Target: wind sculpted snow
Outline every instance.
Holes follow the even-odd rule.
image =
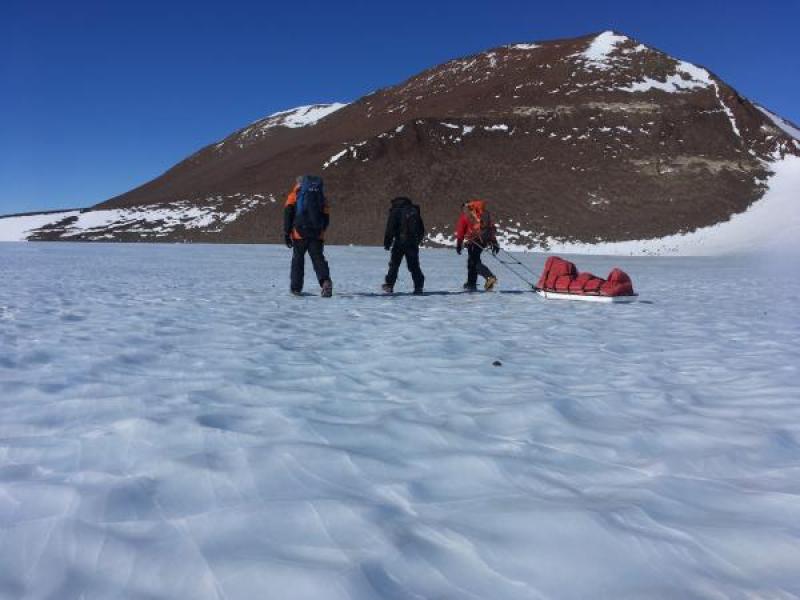
[[[380,249],[330,248],[329,253],[337,295],[332,300],[287,295],[288,251],[277,247],[73,244],[0,244],[0,598],[326,598],[647,598],[798,597],[800,590],[800,400],[796,270],[760,271],[756,258],[576,258],[580,268],[603,275],[616,264],[630,272],[643,303],[610,306],[540,300],[498,267],[500,293],[383,297],[373,292],[381,282],[388,256]],[[430,291],[460,289],[465,259],[443,249],[421,253]],[[545,260],[541,254],[520,256],[537,272]],[[411,285],[405,272],[396,288]]]

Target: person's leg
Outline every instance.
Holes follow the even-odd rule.
[[[307,248],[307,244],[306,240],[293,240],[293,253],[291,265],[291,281],[290,288],[292,292],[302,292],[304,281],[304,265],[305,255]]]
[[[400,245],[396,244],[392,246],[390,256],[389,269],[385,279],[385,283],[390,286],[394,286],[396,282],[398,274],[398,271],[404,255],[403,249]]]
[[[308,241],[308,251],[320,286],[322,286],[324,282],[330,280],[329,266],[324,256],[324,243],[322,240],[314,239]]]
[[[494,276],[491,270],[481,261],[480,256],[480,251],[477,258],[477,273],[483,278],[487,279]]]
[[[484,288],[488,291],[493,289],[497,282],[497,279],[489,268],[480,260],[480,251],[477,256],[477,260],[476,269],[478,274],[485,279]],[[480,250],[491,248],[491,240],[482,240],[480,243],[481,247]]]
[[[413,281],[415,290],[421,290],[424,286],[425,278],[420,266],[419,257],[419,246],[413,245],[405,249],[406,264]]]
[[[480,256],[482,249],[478,246],[474,244],[467,244],[468,257],[467,266],[467,280],[466,285],[470,287],[476,286],[478,273],[478,265],[481,265]]]

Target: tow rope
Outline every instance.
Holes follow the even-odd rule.
[[[504,260],[499,257],[495,253],[488,249],[493,258],[527,285],[534,291],[538,291],[539,289],[536,285],[529,280],[527,275],[521,275],[517,269],[517,265],[521,267],[536,278],[537,274],[529,267],[516,258],[513,254],[499,247],[498,254],[502,252],[504,256],[510,258],[512,261]],[[467,243],[473,244],[485,251],[488,248],[475,241],[471,241]],[[515,265],[513,269],[511,265]]]

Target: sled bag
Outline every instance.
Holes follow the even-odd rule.
[[[574,264],[559,257],[555,256],[550,256],[546,261],[544,270],[537,284],[537,288],[548,290],[556,290],[556,281],[561,277],[566,277],[562,281],[561,285],[564,290],[568,289],[570,281],[577,276],[577,270]]]
[[[599,290],[601,295],[610,296],[626,296],[634,294],[632,282],[629,276],[625,272],[615,267],[610,273],[606,282],[601,285]]]

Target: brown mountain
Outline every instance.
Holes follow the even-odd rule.
[[[746,208],[764,194],[770,162],[787,153],[800,154],[800,145],[776,121],[710,72],[612,31],[595,35],[531,44],[514,44],[445,63],[421,73],[396,86],[379,90],[350,104],[303,107],[267,117],[199,151],[145,185],[34,232],[34,239],[179,240],[234,242],[278,242],[281,238],[282,201],[297,174],[316,173],[324,177],[333,212],[329,242],[381,244],[388,199],[408,194],[422,205],[433,243],[446,242],[461,202],[472,197],[486,198],[508,241],[532,245],[549,237],[586,242],[660,237],[717,223]]]

